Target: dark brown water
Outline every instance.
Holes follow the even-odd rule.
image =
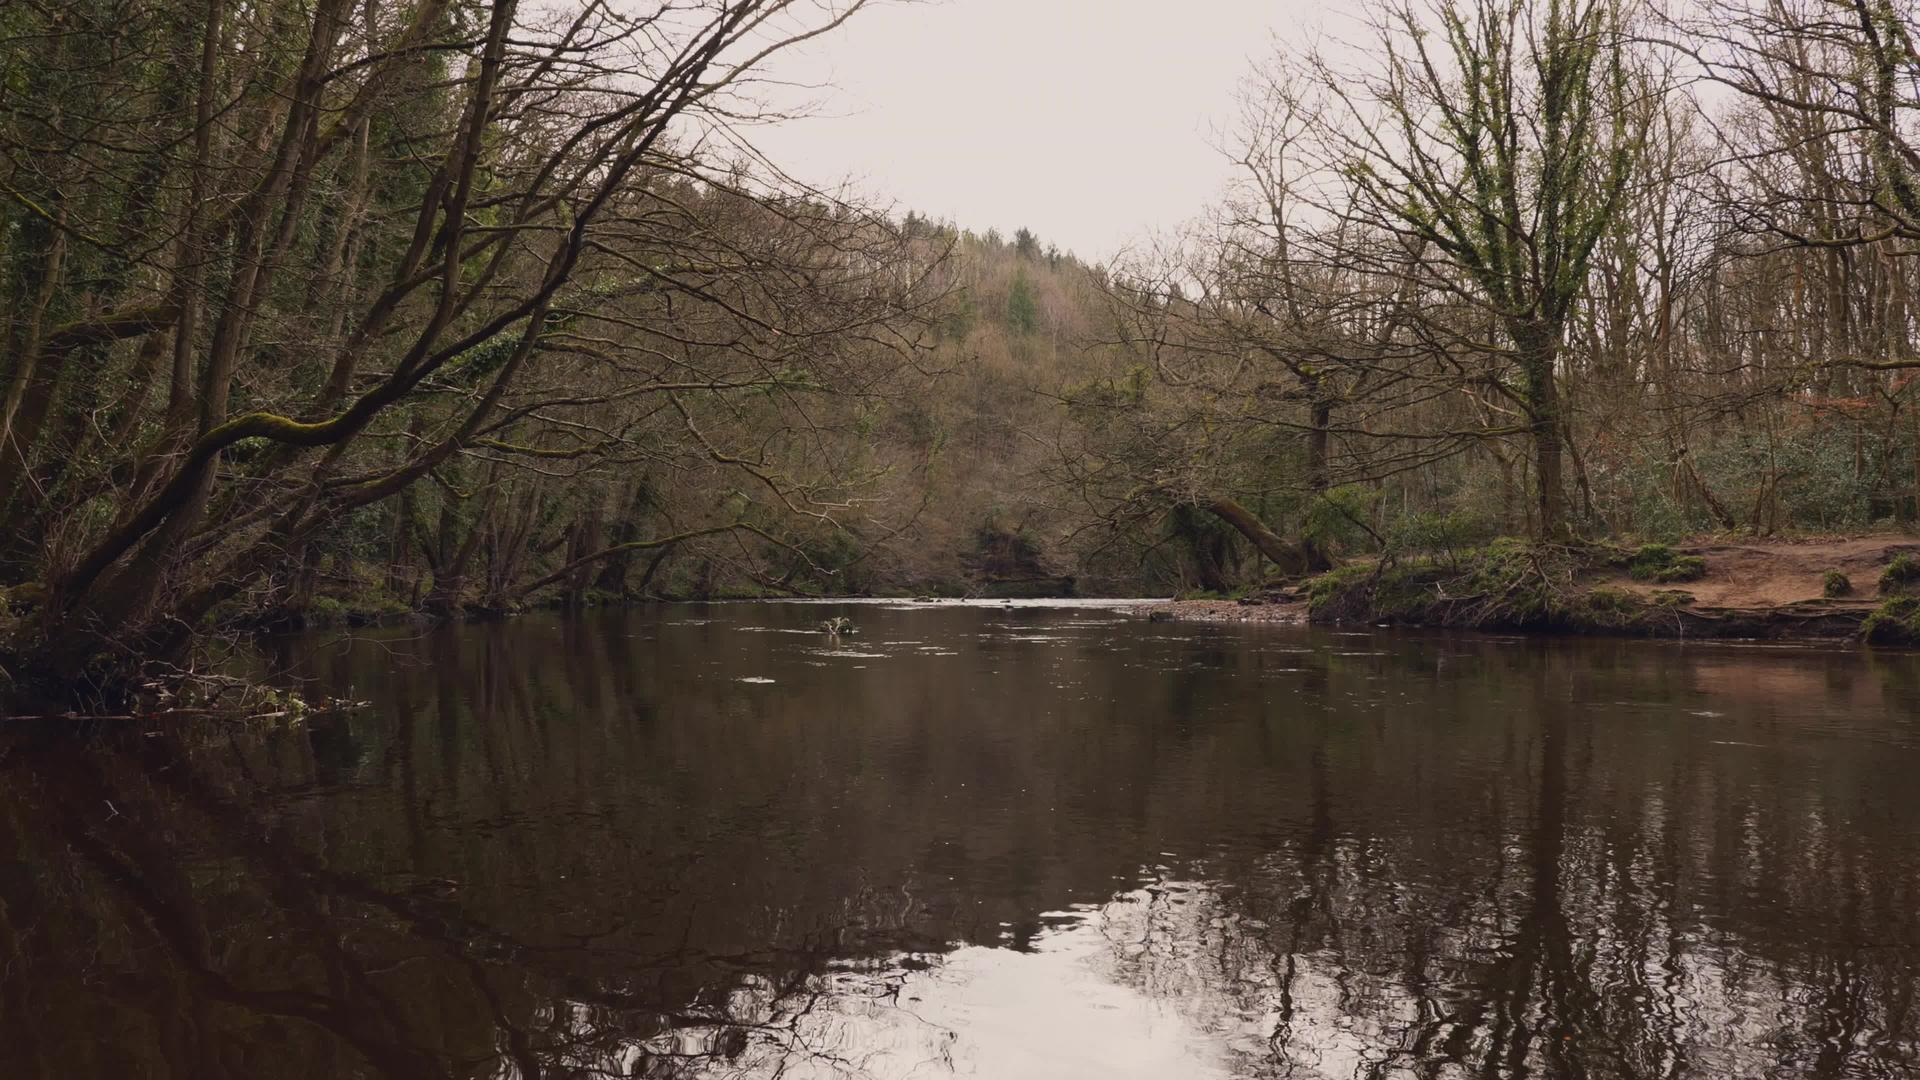
[[[1920,658],[1797,650],[1162,626],[1100,610],[722,605],[286,642],[276,661],[324,689],[373,701],[359,714],[270,729],[120,730],[91,743],[0,735],[0,1078],[840,1077],[1125,1078],[1234,1077],[1912,1077],[1920,1062]],[[863,632],[836,644],[807,628],[843,609]]]

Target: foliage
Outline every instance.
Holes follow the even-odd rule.
[[[1007,298],[1007,323],[1010,329],[1019,334],[1030,334],[1039,326],[1039,319],[1036,299],[1025,270],[1021,269],[1015,275],[1009,287]]]
[[[1898,644],[1903,645],[1920,644],[1920,600],[1912,597],[1894,597],[1883,602],[1862,624],[1861,635],[1864,640],[1878,644]]]
[[[1627,632],[1644,632],[1677,618],[1677,611],[1694,603],[1692,594],[1667,588],[1645,595],[1628,588],[1583,583],[1605,563],[1582,549],[1503,540],[1463,551],[1450,563],[1424,557],[1373,566],[1352,565],[1321,576],[1309,584],[1310,615],[1316,622],[1388,622],[1451,627]]]
[[[1434,555],[1443,558],[1451,565],[1458,565],[1460,552],[1469,548],[1486,543],[1492,538],[1492,532],[1486,520],[1468,508],[1446,511],[1427,511],[1408,514],[1397,521],[1388,536],[1388,547],[1392,550]]]
[[[1420,625],[1525,627],[1550,625],[1564,609],[1566,598],[1572,594],[1572,565],[1562,549],[1505,540],[1458,553],[1458,559],[1445,563],[1429,558],[1400,559],[1370,567],[1350,566],[1319,577],[1309,585],[1310,612],[1317,621],[1390,621]]]
[[[1893,595],[1904,591],[1920,580],[1920,562],[1907,553],[1900,553],[1893,558],[1883,572],[1878,581],[1878,590],[1883,595]]]
[[[877,410],[918,356],[954,282],[940,272],[952,238],[728,160],[688,133],[717,116],[747,118],[724,90],[785,45],[832,29],[861,6],[717,0],[697,19],[639,6],[590,5],[572,13],[521,6],[329,1],[271,9],[151,0],[82,0],[13,10],[0,27],[0,305],[7,313],[0,346],[0,587],[39,586],[48,599],[35,620],[9,626],[0,659],[51,684],[127,683],[144,659],[182,660],[215,621],[337,620],[363,608],[367,593],[441,613],[514,611],[534,592],[625,594],[627,569],[664,582],[656,555],[697,564],[702,590],[736,577],[776,591],[836,587],[871,545],[900,530],[872,493],[927,452],[871,447]]]
[[[1616,560],[1635,580],[1675,585],[1707,572],[1686,537],[1892,528],[1920,517],[1920,346],[1912,333],[1920,222],[1913,13],[1898,5],[1706,2],[1670,16],[1685,34],[1651,33],[1643,9],[1602,0],[1482,0],[1382,7],[1352,54],[1283,49],[1241,101],[1233,186],[1194,226],[1108,266],[1087,265],[1022,228],[1009,239],[909,213],[903,221],[723,158],[684,133],[751,108],[718,88],[750,75],[760,45],[653,4],[528,9],[376,0],[263,9],[161,0],[76,0],[0,11],[0,590],[0,666],[65,681],[105,679],[146,657],[179,658],[218,624],[513,611],[531,602],[894,591],[967,595],[988,587],[1230,595],[1272,576],[1371,558],[1313,583],[1315,609],[1459,625],[1553,625],[1674,616],[1675,593],[1642,601],[1578,587],[1593,553],[1499,536],[1658,539]],[[703,9],[762,28],[832,30],[854,8],[720,0]],[[1678,37],[1728,94],[1694,90],[1656,42]],[[1902,555],[1880,581],[1889,597],[1917,587],[1920,565]],[[567,11],[584,15],[577,41],[554,36]]]
[[[1343,485],[1320,493],[1318,497],[1309,500],[1298,531],[1303,538],[1330,551],[1364,550],[1373,538],[1366,530],[1366,522],[1375,516],[1382,493],[1377,489],[1362,485]],[[1432,550],[1425,547],[1416,547],[1409,550]]]
[[[1655,582],[1663,584],[1698,580],[1706,574],[1706,563],[1703,557],[1678,554],[1667,545],[1649,544],[1640,548],[1627,562],[1628,573],[1636,580]]]

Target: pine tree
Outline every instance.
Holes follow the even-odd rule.
[[[1038,322],[1037,302],[1024,269],[1017,272],[1009,289],[1007,308],[1007,319],[1009,327],[1020,333],[1031,333],[1037,328]]]

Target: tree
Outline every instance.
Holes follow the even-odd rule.
[[[1032,284],[1024,268],[1016,271],[1008,290],[1007,303],[1007,320],[1009,327],[1018,333],[1027,334],[1034,332],[1038,325],[1038,308]]]
[[[834,384],[861,393],[879,380],[884,353],[913,347],[910,320],[924,276],[898,254],[906,240],[882,218],[813,194],[782,195],[708,154],[693,125],[728,123],[749,108],[742,80],[779,47],[839,27],[863,1],[755,0],[524,10],[512,0],[325,0],[258,18],[221,0],[89,0],[8,10],[0,20],[8,79],[0,93],[0,173],[7,195],[0,254],[9,319],[0,360],[0,495],[15,533],[2,553],[11,606],[30,610],[0,645],[14,677],[120,686],[144,660],[179,657],[208,616],[297,563],[322,535],[425,481],[454,492],[453,467],[476,458],[525,470],[684,451],[797,519],[830,528],[848,478],[811,480],[768,459],[766,431],[791,431],[787,402]],[[708,517],[674,531],[735,530],[780,546],[759,497],[710,498]],[[498,512],[499,476],[484,469],[471,524],[476,534]],[[742,452],[726,442],[752,413],[763,426]]]
[[[1640,137],[1622,13],[1615,0],[1440,0],[1429,10],[1403,5],[1378,10],[1377,70],[1347,71],[1319,59],[1309,69],[1328,106],[1319,127],[1324,164],[1344,180],[1344,200],[1328,209],[1363,230],[1398,238],[1399,244],[1372,246],[1354,260],[1423,289],[1454,295],[1486,315],[1503,340],[1482,343],[1474,325],[1433,325],[1429,332],[1450,354],[1481,353],[1486,387],[1511,404],[1532,444],[1539,536],[1557,538],[1569,530],[1563,459],[1568,437],[1559,384],[1561,353],[1599,241],[1616,223],[1639,169]]]

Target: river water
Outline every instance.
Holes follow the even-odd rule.
[[[261,661],[312,691],[370,701],[362,711],[293,725],[109,726],[90,739],[0,735],[0,1078],[520,1077],[987,1078],[1920,1077],[1920,657],[1829,650],[1159,624],[1098,606],[718,604],[278,640]],[[849,614],[860,633],[834,640],[816,628],[828,614]]]

